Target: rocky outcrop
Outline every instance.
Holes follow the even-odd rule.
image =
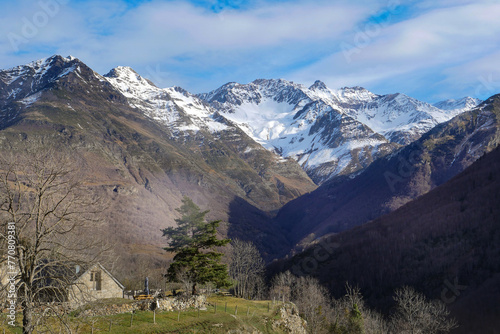
[[[284,331],[291,334],[306,334],[307,332],[306,330],[307,322],[299,316],[299,312],[297,306],[291,303],[289,303],[280,307],[278,311],[281,319],[275,320],[274,319],[272,324],[273,330],[278,330]]]

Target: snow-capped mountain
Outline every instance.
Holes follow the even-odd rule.
[[[480,101],[474,101],[462,108],[454,108],[440,109],[427,103],[416,100],[403,94],[377,95],[361,87],[347,87],[336,90],[329,89],[322,81],[316,81],[310,88],[281,79],[277,80],[264,80],[260,79],[248,84],[229,83],[209,93],[199,95],[227,118],[239,125],[246,133],[268,149],[273,150],[284,156],[296,159],[315,181],[320,183],[335,175],[353,173],[365,167],[375,158],[385,155],[400,145],[405,145],[415,140],[435,126],[475,106]]]
[[[159,89],[128,68],[117,68],[106,77],[98,74],[78,59],[56,56],[0,72],[0,158],[11,153],[21,153],[54,150],[62,154],[45,158],[68,157],[76,174],[89,196],[106,199],[111,203],[103,214],[103,234],[124,243],[161,245],[165,242],[156,231],[175,224],[176,209],[184,196],[188,196],[202,207],[209,208],[213,219],[223,219],[231,224],[223,233],[230,231],[232,236],[243,238],[250,230],[256,244],[260,243],[268,254],[276,247],[283,247],[287,243],[272,225],[268,224],[269,216],[289,201],[314,190],[317,186],[293,159],[286,159],[264,148],[202,100],[179,88]],[[262,235],[274,235],[273,243],[264,243]]]
[[[441,110],[427,103],[419,101],[403,94],[391,94],[389,95],[379,96],[357,108],[345,107],[345,112],[367,125],[375,131],[383,135],[390,141],[405,145],[415,140],[438,124],[447,121],[465,110]]]
[[[292,157],[305,169],[315,182],[320,183],[335,175],[353,173],[367,166],[375,159],[392,151],[397,145],[392,144],[382,136],[344,112],[338,105],[353,95],[361,102],[372,98],[371,94],[342,92],[337,95],[323,89],[319,81],[310,88],[280,79],[278,80],[257,80],[247,85],[229,83],[214,91],[200,96],[226,117],[241,127],[248,135],[268,149],[273,150],[285,157]]]
[[[198,131],[202,129],[212,132],[216,132],[228,129],[227,122],[220,117],[211,107],[198,98],[179,87],[174,87],[162,89],[157,87],[150,81],[142,77],[132,69],[128,67],[117,67],[112,70],[105,76],[108,81],[126,97],[129,99],[129,104],[141,110],[149,117],[168,127],[175,134],[182,134],[188,131]]]
[[[181,145],[190,145],[191,150],[198,151],[203,157],[204,163],[213,163],[218,165],[217,170],[228,170],[232,177],[239,176],[239,186],[245,189],[246,195],[251,198],[260,196],[258,191],[252,188],[258,182],[252,179],[251,173],[258,171],[259,177],[266,181],[261,190],[266,187],[278,191],[278,201],[287,201],[303,191],[312,189],[316,186],[296,161],[290,158],[286,158],[265,148],[246,134],[238,125],[224,117],[214,108],[196,96],[179,87],[159,88],[128,67],[117,67],[104,76],[106,80],[127,99],[127,103],[149,119],[162,126],[163,131],[168,134],[170,140],[175,141]],[[231,157],[234,154],[246,164]],[[262,200],[256,198],[255,202]]]
[[[81,69],[77,60],[70,56],[66,58],[59,56],[53,56],[48,58],[38,60],[25,65],[18,66],[7,70],[0,70],[0,125],[5,126],[14,122],[18,115],[21,108],[29,106],[39,98],[42,90],[46,89],[60,78],[70,73],[80,73]]]
[[[318,185],[336,175],[349,175],[364,169],[374,160],[391,152],[401,145],[405,145],[417,139],[436,125],[476,106],[481,101],[471,98],[443,101],[433,106],[402,94],[377,95],[361,87],[348,87],[332,90],[319,80],[309,87],[284,80],[256,80],[249,84],[229,83],[209,93],[194,95],[179,87],[159,88],[129,67],[117,67],[104,76],[99,75],[75,58],[55,56],[0,72],[1,122],[6,124],[15,120],[20,108],[28,106],[38,99],[42,90],[69,74],[91,82],[95,80],[114,88],[124,95],[129,105],[138,109],[149,118],[167,127],[173,137],[184,137],[202,130],[220,136],[243,132],[255,141],[250,149],[265,148],[285,158],[294,158]]]
[[[458,113],[470,110],[480,104],[482,100],[475,98],[469,97],[465,97],[458,100],[450,99],[432,104],[437,108],[443,110],[452,111]]]

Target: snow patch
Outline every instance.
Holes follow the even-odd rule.
[[[27,107],[31,106],[34,103],[41,97],[41,92],[37,92],[37,93],[30,95],[19,101],[20,102],[24,104]]]

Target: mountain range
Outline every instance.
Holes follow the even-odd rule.
[[[329,88],[319,80],[309,87],[281,79],[259,79],[247,84],[229,83],[209,93],[193,94],[179,87],[160,88],[128,67],[117,67],[102,76],[76,58],[56,56],[0,71],[0,152],[30,152],[52,147],[78,161],[78,174],[90,193],[106,198],[110,204],[104,215],[108,228],[101,232],[118,245],[116,254],[124,265],[116,269],[117,275],[125,277],[152,258],[159,261],[163,258],[161,229],[173,225],[183,196],[189,196],[201,208],[210,210],[209,219],[222,219],[221,235],[253,241],[267,261],[288,257],[270,264],[271,270],[299,269],[317,277],[336,295],[345,280],[357,284],[375,308],[390,308],[389,291],[403,284],[413,285],[432,297],[439,295],[444,281],[458,279],[468,285],[464,297],[451,306],[455,314],[465,318],[468,306],[486,301],[469,322],[493,321],[499,269],[494,259],[498,259],[498,147],[500,143],[500,94],[483,101],[468,97],[429,104],[402,94],[377,95],[361,87]],[[314,268],[303,268],[304,260],[316,259],[316,248],[326,241],[335,246],[332,252]],[[463,333],[474,328],[465,326]]]
[[[467,97],[458,101],[452,100],[440,102],[435,106],[417,100],[402,94],[376,95],[361,87],[347,87],[332,91],[322,81],[316,81],[310,88],[281,79],[277,80],[265,80],[261,79],[248,84],[229,83],[209,93],[197,95],[226,117],[235,123],[252,138],[266,148],[286,157],[293,157],[316,183],[320,184],[338,175],[349,175],[357,173],[378,158],[386,155],[401,146],[407,145],[438,124],[446,121],[461,113],[471,109],[482,101]]]
[[[210,208],[209,218],[225,220],[221,234],[253,241],[267,260],[286,255],[293,248],[295,253],[322,236],[345,231],[395,210],[448,181],[499,144],[497,96],[483,102],[469,97],[429,104],[401,94],[376,95],[361,87],[348,87],[332,90],[319,80],[309,87],[281,79],[260,79],[248,84],[229,83],[209,93],[193,94],[179,87],[160,88],[128,67],[117,67],[101,76],[75,57],[53,56],[0,72],[0,150],[34,150],[52,146],[81,160],[81,173],[90,191],[110,199],[112,205],[105,214],[109,224],[107,233],[131,253],[165,245],[159,229],[173,225],[183,196],[190,196],[201,208]]]

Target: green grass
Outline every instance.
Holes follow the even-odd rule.
[[[92,333],[92,326],[95,333],[136,334],[169,333],[176,333],[180,334],[189,333],[226,333],[231,330],[257,330],[263,333],[284,333],[280,331],[272,331],[272,319],[279,319],[275,308],[270,301],[251,301],[233,297],[214,296],[208,298],[207,310],[190,309],[186,311],[156,312],[156,323],[153,323],[154,312],[148,311],[140,311],[135,313],[132,318],[132,313],[107,316],[85,317],[69,317],[71,327],[74,333]],[[13,328],[5,323],[0,328],[0,334],[5,327],[7,333],[22,333],[20,326]],[[58,334],[60,325],[52,319],[50,328]],[[21,323],[21,314],[17,315],[17,324]],[[268,303],[270,308],[268,313]],[[180,317],[178,322],[179,313]]]

